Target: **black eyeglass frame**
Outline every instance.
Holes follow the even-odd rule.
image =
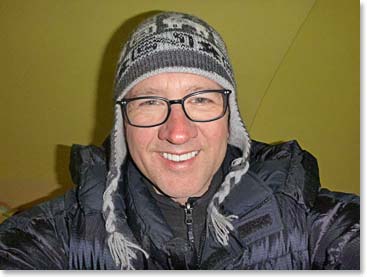
[[[231,90],[227,89],[212,89],[210,90],[205,90],[197,91],[187,95],[183,98],[179,99],[170,100],[166,98],[158,96],[143,96],[131,98],[124,98],[116,103],[120,104],[123,112],[123,114],[127,121],[131,126],[142,128],[149,128],[158,126],[164,124],[168,119],[170,115],[171,111],[171,105],[176,104],[181,104],[183,110],[185,114],[188,119],[194,122],[209,122],[217,120],[221,118],[225,115],[228,108],[229,96],[232,92]],[[163,101],[167,104],[168,108],[167,114],[165,119],[161,123],[147,126],[136,125],[131,123],[127,114],[126,107],[129,102],[139,99],[158,99]],[[209,92],[218,92],[222,94],[224,99],[223,106],[224,106],[223,113],[219,116],[209,120],[193,120],[188,114],[185,109],[184,103],[186,99],[193,96],[204,93],[208,93]]]

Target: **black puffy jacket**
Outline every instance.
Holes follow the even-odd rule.
[[[202,269],[359,269],[359,197],[348,194],[331,192],[325,189],[320,189],[317,162],[310,154],[300,148],[296,142],[293,141],[273,146],[253,141],[249,172],[242,178],[240,184],[231,191],[221,206],[225,214],[234,214],[239,217],[232,222],[235,228],[230,234],[229,245],[224,247],[217,242],[210,233],[204,233],[197,265],[193,268]],[[102,198],[107,171],[104,150],[93,146],[73,146],[71,165],[73,180],[78,186],[63,196],[13,216],[0,225],[0,269],[118,269],[112,259],[106,241],[106,234],[102,212]],[[126,170],[128,185],[121,193],[130,228],[138,242],[150,255],[149,260],[139,254],[134,263],[135,269],[180,269],[188,267],[185,257],[188,245],[173,236],[171,229],[167,225],[150,192],[139,180],[134,172]],[[229,145],[227,155],[234,155],[235,149]]]

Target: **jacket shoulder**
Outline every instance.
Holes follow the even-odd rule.
[[[94,146],[90,146],[72,145],[71,156],[70,170],[73,181],[77,187],[70,190],[64,195],[37,205],[31,208],[14,215],[5,221],[0,226],[0,231],[14,227],[25,228],[34,221],[38,219],[51,220],[57,218],[58,216],[67,217],[75,212],[76,209],[80,208],[88,210],[99,210],[101,205],[97,200],[101,200],[104,188],[104,184],[106,172],[106,166],[104,160],[104,155],[102,149]]]
[[[64,269],[67,264],[68,234],[67,224],[65,218],[69,210],[65,205],[65,198],[62,196],[19,213],[9,218],[0,225],[0,269]]]
[[[71,240],[75,233],[75,227],[82,230],[86,227],[81,225],[81,215],[101,213],[106,174],[107,169],[106,166],[104,150],[95,146],[89,146],[73,145],[71,151],[71,157],[70,170],[73,181],[76,186],[64,195],[46,202],[40,204],[13,216],[0,225],[0,269],[64,269],[68,268],[69,256],[72,251],[69,249]],[[96,228],[102,224],[95,219],[101,217],[94,217],[94,224],[91,229]],[[85,234],[79,230],[79,236]]]
[[[313,206],[320,187],[320,183],[318,166],[316,158],[311,154],[301,148],[297,141],[294,140],[286,142],[271,145],[257,141],[253,141],[250,159],[250,168],[272,189],[274,193],[281,193],[290,197],[300,204],[307,210]]]
[[[70,160],[70,171],[72,179],[76,187],[75,196],[78,206],[82,209],[84,213],[94,212],[102,210],[103,193],[104,193],[107,171],[107,166],[105,150],[104,149],[93,145],[85,146],[74,144],[71,149]]]
[[[359,220],[360,214],[359,197],[350,193],[334,192],[320,187],[320,182],[317,161],[310,153],[302,149],[296,141],[291,141],[274,145],[258,142],[254,142],[251,155],[251,169],[256,172],[259,177],[277,195],[278,201],[283,198],[281,209],[284,217],[289,213],[290,208],[288,199],[292,199],[305,210],[304,230],[307,234],[311,265],[312,269],[359,269],[360,224]]]

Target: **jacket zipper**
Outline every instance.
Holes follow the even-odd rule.
[[[193,228],[193,210],[192,206],[190,202],[187,202],[185,205],[184,212],[185,210],[185,223],[187,227],[187,232],[188,240],[190,244],[190,247],[192,251],[195,249],[194,239]]]

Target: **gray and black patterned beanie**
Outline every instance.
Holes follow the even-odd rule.
[[[190,73],[199,75],[215,81],[224,88],[232,90],[229,100],[230,116],[229,127],[230,133],[228,142],[242,150],[242,157],[232,161],[232,167],[208,207],[209,228],[219,244],[228,245],[228,233],[233,229],[231,222],[237,215],[225,216],[221,214],[220,205],[233,187],[238,183],[243,175],[247,172],[249,165],[250,139],[240,115],[236,97],[236,85],[232,68],[225,45],[220,35],[210,26],[199,18],[187,14],[172,12],[164,12],[155,15],[142,22],[131,35],[122,50],[116,73],[114,95],[115,101],[121,100],[136,84],[149,77],[162,73],[173,72]],[[103,197],[104,202],[103,210],[108,236],[108,245],[115,263],[123,269],[134,269],[133,261],[137,256],[137,252],[141,252],[148,258],[148,254],[135,240],[133,235],[125,226],[126,216],[122,210],[115,211],[115,201],[122,201],[116,194],[118,184],[121,177],[120,169],[126,157],[127,151],[123,127],[123,118],[120,105],[115,102],[114,111],[114,125],[111,135],[111,152],[105,193]]]

